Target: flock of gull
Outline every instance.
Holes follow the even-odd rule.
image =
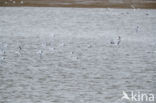
[[[38,49],[35,54],[36,54],[41,60],[44,55],[45,53],[46,52],[48,51],[52,53],[53,52],[55,53],[56,48],[54,47],[51,46],[53,45],[48,45],[48,43],[44,43],[42,42],[41,46],[40,44],[41,48]],[[0,45],[0,63],[1,63],[6,60],[7,54],[9,47],[8,43],[4,42],[1,42]],[[17,55],[15,56],[19,57],[23,55],[22,52],[24,50],[24,46],[22,44],[18,43],[16,47],[14,52],[13,51],[14,55]],[[120,35],[119,37],[118,35],[117,42],[111,41],[110,42],[111,45],[120,45],[121,39]],[[72,51],[69,53],[72,57],[72,59],[77,60],[78,58],[78,57],[74,55],[74,51]],[[62,43],[61,42],[60,47],[64,47],[65,45],[65,43]],[[91,48],[93,47],[90,43],[87,47],[87,48]]]

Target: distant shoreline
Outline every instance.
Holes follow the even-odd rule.
[[[29,2],[31,1],[24,2],[22,5],[20,2],[16,2],[15,4],[7,2],[9,3],[7,4],[3,4],[5,3],[1,1],[0,3],[0,7],[24,7],[22,6],[27,7],[68,7],[83,8],[133,8],[148,9],[156,9],[156,2],[146,3],[132,3],[134,4],[130,3],[132,4],[128,3],[107,3],[101,2],[95,3],[97,2],[93,3],[81,3],[83,4],[77,3],[72,2],[70,3],[61,2],[57,3],[49,2],[47,3],[39,1],[40,2],[35,1],[37,2]]]

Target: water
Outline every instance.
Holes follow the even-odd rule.
[[[156,93],[155,81],[156,73],[156,34],[156,19],[155,10],[136,10],[135,11],[128,9],[96,9],[64,8],[31,8],[0,8],[0,41],[7,44],[7,48],[5,48],[6,54],[5,56],[1,55],[0,56],[6,58],[0,62],[0,102],[5,103],[51,103],[122,103],[121,99],[123,90],[128,92],[131,91],[142,91],[146,93],[153,92],[151,93]],[[120,45],[111,44],[112,39],[116,44],[119,36],[121,36],[121,41]],[[19,52],[19,46],[21,46],[20,55],[17,55],[16,52]],[[138,28],[137,34],[136,32],[136,28]],[[42,50],[42,53],[37,53]],[[146,15],[147,12],[150,15]]]

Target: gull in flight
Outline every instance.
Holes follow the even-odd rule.
[[[130,98],[129,98],[127,93],[125,91],[121,92],[123,93],[123,95],[121,99],[121,100],[125,99],[130,100]]]

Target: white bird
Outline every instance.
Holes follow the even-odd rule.
[[[88,45],[88,48],[92,48],[92,45]]]
[[[55,34],[51,34],[51,37],[54,38],[55,38]]]
[[[21,51],[22,50],[22,46],[18,46],[18,51]]]
[[[79,59],[76,55],[75,56],[73,51],[69,53],[71,54],[68,56],[72,59],[71,60],[75,61]]]
[[[44,51],[40,50],[36,53],[38,54],[42,54],[43,52]]]
[[[1,57],[0,59],[0,63],[2,63],[5,59],[5,57]]]
[[[19,51],[17,51],[15,52],[16,56],[21,56],[21,52]]]
[[[5,57],[1,57],[1,60],[5,60]]]
[[[73,51],[69,53],[71,54],[71,55],[75,53]]]
[[[121,100],[125,99],[130,100],[129,96],[128,95],[124,90],[123,93],[122,91],[123,95],[121,99]]]
[[[66,45],[63,43],[61,43],[60,46],[63,47]]]
[[[49,47],[48,50],[52,52],[56,49],[55,48]]]
[[[77,56],[71,56],[71,58],[74,62],[75,61],[79,59]]]
[[[137,26],[136,29],[136,34],[139,30],[139,26]]]
[[[43,53],[43,52],[44,51],[40,50],[36,52],[38,53],[36,54],[39,54],[40,58],[42,57]]]

